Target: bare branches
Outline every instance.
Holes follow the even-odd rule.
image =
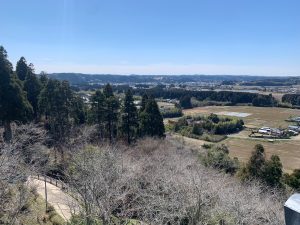
[[[86,208],[84,214],[88,220],[92,218],[97,218],[109,224],[113,216],[120,218],[134,218],[150,224],[218,224],[222,222],[226,224],[257,225],[283,224],[282,205],[277,196],[261,191],[260,185],[255,183],[244,185],[235,178],[201,166],[195,153],[186,148],[179,146],[177,141],[165,141],[146,138],[130,149],[121,146],[117,149],[105,146],[98,148],[89,147],[79,152],[73,160],[72,170],[69,174],[70,182],[78,191]]]
[[[26,182],[27,178],[44,159],[44,153],[42,145],[45,139],[45,132],[41,129],[31,124],[29,125],[13,126],[13,130],[15,134],[13,139],[9,143],[5,143],[1,146],[0,153],[0,214],[4,216],[5,223],[14,224],[17,220],[19,214],[28,201],[29,189]]]

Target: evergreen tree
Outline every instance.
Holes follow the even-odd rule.
[[[266,160],[265,152],[264,148],[261,144],[257,144],[247,164],[240,172],[240,177],[243,179],[250,179],[254,178],[259,179],[264,182],[270,186],[274,187],[275,186],[281,186],[281,180],[283,176],[282,165],[280,158],[276,155],[272,155],[270,159],[271,160]]]
[[[273,187],[276,186],[280,186],[281,184],[281,180],[283,173],[282,168],[282,164],[278,155],[272,155],[270,160],[267,161],[265,165],[263,170],[262,179],[269,185]]]
[[[187,109],[192,108],[191,97],[188,95],[186,95],[180,98],[180,105],[183,109]]]
[[[39,79],[42,86],[43,87],[45,87],[48,81],[48,78],[46,72],[42,71],[40,74]]]
[[[256,144],[255,147],[254,151],[253,151],[249,161],[247,165],[249,173],[250,176],[258,178],[261,177],[264,166],[266,162],[266,159],[264,147],[260,144]]]
[[[80,125],[85,123],[87,118],[86,112],[87,112],[86,106],[83,100],[80,96],[74,95],[72,101],[71,115],[76,125]]]
[[[295,169],[292,174],[287,174],[289,173],[284,174],[284,182],[291,187],[299,191],[300,191],[300,169]]]
[[[122,108],[121,128],[121,132],[127,139],[127,143],[130,144],[135,137],[137,133],[138,125],[138,115],[136,106],[134,105],[134,101],[132,93],[129,88],[129,90],[126,93],[124,101],[124,104]]]
[[[38,117],[38,97],[40,93],[42,87],[40,81],[34,73],[34,69],[32,64],[30,64],[28,68],[26,78],[24,84],[24,89],[27,93],[27,97],[33,109],[34,117],[36,120]]]
[[[28,72],[28,66],[25,58],[23,57],[22,56],[18,62],[17,61],[16,69],[16,73],[18,77],[21,81],[24,81],[26,78],[26,76]]]
[[[103,93],[106,99],[107,98],[114,96],[113,91],[113,90],[110,84],[109,83],[107,84],[106,85],[103,90]]]
[[[144,111],[146,107],[147,102],[149,98],[147,94],[145,92],[142,97],[141,105],[140,109],[140,113]]]
[[[99,131],[100,133],[100,137],[103,137],[104,129],[104,123],[105,105],[105,97],[103,93],[99,90],[97,90],[91,97],[91,108],[90,119],[92,123],[94,123],[98,124]]]
[[[164,137],[164,134],[165,130],[163,122],[163,118],[160,112],[157,104],[155,100],[156,99],[150,98],[147,102],[145,109],[140,115],[140,131],[142,136],[150,136],[155,137],[153,136],[160,137]]]
[[[23,91],[21,84],[17,77],[13,74],[13,70],[12,65],[7,58],[7,53],[4,47],[0,46],[0,119],[4,126],[4,132],[3,136],[5,141],[8,142],[11,140],[12,136],[11,125],[11,121],[26,121],[31,116],[32,112],[32,108],[26,97],[26,92]]]
[[[111,142],[112,142],[117,132],[117,127],[119,108],[119,102],[117,98],[113,95],[111,95],[111,96],[104,92],[105,98],[106,96],[105,100],[104,109],[105,109],[104,113],[104,117],[105,127],[107,131],[107,135],[110,141]]]
[[[68,139],[70,131],[71,124],[70,119],[70,114],[72,99],[72,93],[69,84],[66,80],[61,82],[57,80],[52,80],[50,79],[44,88],[41,92],[39,100],[39,107],[42,113],[46,113],[47,119],[47,127],[54,143],[54,147],[58,149],[61,153],[63,158],[62,144],[65,144]]]

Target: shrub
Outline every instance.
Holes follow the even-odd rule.
[[[217,146],[212,148],[209,148],[205,154],[200,155],[200,159],[205,166],[219,169],[227,173],[233,174],[237,171],[239,167],[239,163],[237,159],[238,158],[231,159],[229,156],[229,151],[227,147],[228,146],[222,145],[221,146]]]
[[[206,144],[205,142],[202,146],[203,148],[208,149],[212,148],[214,146],[211,144]]]
[[[53,225],[61,225],[65,224],[65,222],[60,216],[56,214],[57,215],[55,215],[50,218],[50,222],[51,221]]]
[[[181,109],[179,108],[178,108],[174,107],[176,108],[166,109],[161,110],[161,115],[162,113],[163,118],[170,118],[181,117],[183,114]]]
[[[239,171],[239,175],[242,179],[243,180],[259,179],[268,185],[273,187],[277,186],[281,186],[282,174],[283,174],[282,169],[282,164],[279,157],[280,156],[274,155],[271,156],[270,160],[266,160],[265,150],[263,146],[261,144],[257,144],[248,162],[245,167],[244,167]]]
[[[283,182],[285,183],[294,189],[298,190],[299,192],[300,190],[300,169],[295,169],[297,170],[294,170],[292,174],[288,175],[290,174],[284,174],[283,178]]]

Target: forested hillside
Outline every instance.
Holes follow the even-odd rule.
[[[96,83],[152,83],[152,82],[156,83],[158,82],[171,83],[200,82],[211,82],[234,81],[238,82],[251,81],[258,81],[266,79],[278,79],[278,77],[251,76],[239,75],[178,75],[125,75],[103,74],[90,74],[68,73],[54,73],[49,75],[50,78],[61,80],[65,80],[69,81],[73,85],[77,84]]]
[[[244,164],[229,156],[229,149],[222,145],[205,145],[196,147],[186,143],[184,138],[166,131],[156,98],[179,98],[189,94],[201,101],[209,99],[234,103],[256,103],[271,106],[276,103],[271,95],[264,96],[250,93],[238,94],[231,92],[197,92],[178,90],[170,92],[162,89],[151,89],[147,92],[127,90],[123,93],[114,92],[112,86],[108,83],[91,94],[87,102],[78,93],[73,91],[68,81],[62,81],[50,78],[44,73],[37,75],[32,64],[22,56],[14,69],[4,48],[0,46],[0,118],[3,137],[0,141],[1,152],[0,157],[0,224],[66,224],[83,225],[106,224],[174,224],[183,225],[194,224],[283,225],[283,203],[289,193],[299,188],[299,172],[284,175],[279,157],[274,155],[267,159],[264,147],[260,145],[256,146],[248,162]],[[47,176],[54,180],[51,185],[63,184],[61,191],[67,192],[79,205],[79,209],[75,210],[74,205],[70,205],[71,220],[65,221],[56,214],[51,206],[45,204],[29,180],[41,176]],[[180,119],[173,130],[180,131],[189,129],[198,136],[202,132],[220,134],[229,134],[243,129],[244,121],[230,118],[221,118],[213,114],[208,117],[193,118],[199,121],[192,126],[188,124],[188,118]],[[138,108],[134,102],[136,96],[142,99]]]

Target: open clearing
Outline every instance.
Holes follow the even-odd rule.
[[[157,103],[159,107],[159,108],[163,108],[170,109],[175,108],[175,104],[173,103],[166,102],[162,102],[158,101]]]
[[[285,172],[292,172],[293,169],[300,169],[300,135],[293,137],[289,140],[276,140],[272,143],[266,139],[261,139],[249,138],[250,131],[244,130],[236,134],[229,135],[227,139],[217,144],[221,144],[224,143],[229,147],[231,156],[239,158],[243,163],[247,161],[256,144],[260,143],[264,145],[268,157],[274,154],[279,155],[283,164]],[[241,106],[208,106],[206,107],[201,107],[185,110],[183,111],[185,115],[193,115],[202,114],[207,115],[211,113],[235,116],[239,117],[244,120],[246,127],[255,128],[259,128],[264,126],[273,127],[280,127],[285,128],[291,123],[284,121],[290,117],[300,116],[300,110],[295,109],[263,107]],[[203,141],[199,142],[199,146],[203,144]],[[194,146],[197,140],[192,142]],[[238,116],[240,112],[242,116]]]
[[[183,110],[183,114],[187,115],[208,114],[213,113],[218,114],[222,113],[224,115],[229,115],[234,116],[239,114],[240,112],[242,116],[236,116],[243,119],[245,123],[246,127],[260,128],[264,126],[273,127],[287,127],[290,123],[284,121],[290,117],[300,116],[300,110],[296,109],[281,108],[273,107],[263,107],[241,106],[208,106],[206,107],[199,107],[191,109]]]
[[[239,158],[240,161],[245,162],[248,160],[253,150],[255,145],[260,143],[264,146],[266,151],[267,157],[270,157],[273,153],[279,156],[283,164],[284,170],[287,172],[292,172],[292,170],[300,168],[300,141],[292,140],[282,141],[284,140],[279,140],[272,142],[267,141],[269,140],[250,139],[229,138],[219,143],[224,143],[229,147],[231,156]]]

